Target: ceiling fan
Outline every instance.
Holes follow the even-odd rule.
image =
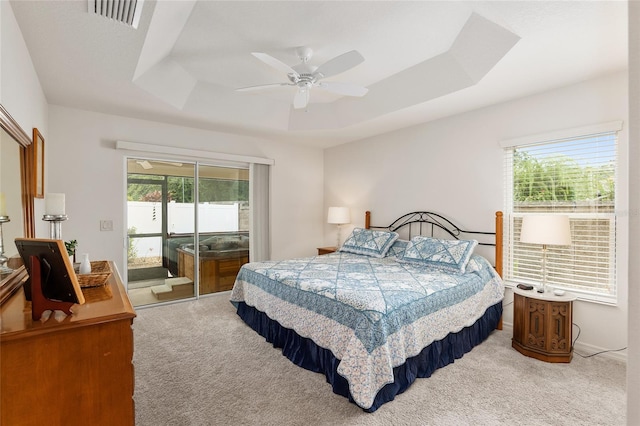
[[[297,47],[296,52],[301,62],[295,66],[290,66],[265,53],[252,52],[252,55],[272,67],[287,74],[288,83],[276,83],[240,88],[235,90],[242,92],[256,91],[284,86],[296,86],[298,90],[293,100],[293,108],[298,109],[305,108],[309,102],[311,88],[318,88],[330,92],[342,95],[359,97],[363,96],[368,92],[367,88],[352,83],[320,81],[324,79],[342,73],[362,63],[364,59],[360,53],[355,50],[350,51],[334,58],[317,67],[310,65],[309,61],[314,53],[310,47]]]

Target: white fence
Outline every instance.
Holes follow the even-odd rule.
[[[199,233],[216,232],[239,231],[239,203],[221,204],[199,203],[198,217]],[[135,234],[162,233],[162,202],[152,202],[127,201],[127,229],[135,228]],[[169,233],[193,233],[195,228],[194,203],[182,203],[170,202],[167,207],[167,221]],[[137,257],[154,257],[161,256],[162,250],[162,240],[160,236],[156,238],[137,238],[132,241]]]

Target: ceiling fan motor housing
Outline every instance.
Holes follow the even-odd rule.
[[[299,75],[291,74],[288,75],[289,80],[294,84],[298,85],[300,87],[309,87],[313,86],[316,82],[318,78],[317,74],[306,73],[302,74],[297,74]]]

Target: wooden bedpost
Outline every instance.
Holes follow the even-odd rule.
[[[495,268],[498,274],[502,277],[503,275],[503,215],[502,211],[497,211],[495,220],[496,224],[495,230],[496,236],[495,247],[496,251],[495,256]],[[501,316],[496,328],[496,329],[501,330],[503,329],[503,316]]]
[[[365,229],[370,229],[370,220],[371,213],[370,211],[366,211],[365,214]]]
[[[495,221],[496,226],[495,229],[496,236],[495,255],[495,268],[498,273],[502,278],[503,274],[503,214],[501,211],[497,211]]]

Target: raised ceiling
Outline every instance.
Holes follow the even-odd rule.
[[[138,29],[88,12],[88,0],[68,1],[11,1],[48,103],[95,111],[221,131],[328,147],[627,69],[627,3],[608,1],[473,1],[469,2],[429,1],[324,1],[143,1]],[[358,50],[366,60],[361,65],[326,80],[355,83],[370,89],[362,98],[340,96],[312,89],[309,107],[295,111],[291,104],[296,88],[284,87],[259,92],[237,92],[236,88],[271,83],[287,82],[286,75],[256,59],[250,52],[265,52],[291,67],[299,62],[295,52],[298,46],[307,46],[314,50],[310,63],[316,66],[347,51]]]

